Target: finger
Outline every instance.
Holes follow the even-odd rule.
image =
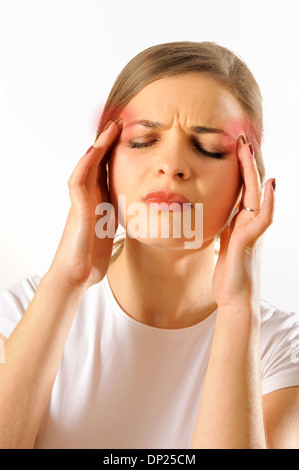
[[[273,222],[274,217],[275,197],[275,178],[271,178],[266,182],[265,187],[264,194],[264,198],[259,215],[255,219],[250,225],[250,229],[253,237],[255,239],[262,235]]]
[[[98,189],[98,185],[100,184],[100,187],[107,189],[107,174],[106,165],[109,158],[111,149],[119,137],[120,136],[120,132],[122,128],[122,120],[120,120],[115,123],[118,127],[116,136],[113,140],[112,143],[107,146],[107,150],[102,158],[96,160],[90,169],[86,178],[85,184],[88,192],[93,195]],[[99,137],[94,145],[97,149],[97,144]]]
[[[110,125],[103,131],[92,146],[88,150],[85,155],[81,158],[73,171],[69,179],[69,186],[78,185],[84,184],[89,173],[91,168],[95,168],[96,169],[110,147],[116,138],[119,132],[119,129],[115,123],[111,121]]]
[[[256,210],[260,210],[261,198],[261,188],[259,175],[255,159],[250,149],[250,144],[243,143],[241,137],[238,142],[238,154],[240,162],[241,171],[243,178],[244,184],[242,200],[240,209],[247,207]],[[253,214],[255,215],[258,213],[247,212],[247,216],[251,219]]]
[[[107,151],[111,149],[112,146],[119,137],[122,129],[122,125],[123,121],[120,117],[116,122],[112,121],[109,121],[106,125],[103,131],[98,137],[94,144],[93,145],[96,149],[105,147],[104,148],[105,152],[99,160],[95,162],[97,165],[104,160],[103,158],[107,153]],[[113,128],[114,136],[112,136],[112,141],[111,141],[109,136],[109,132],[111,132],[111,128]],[[102,162],[106,164],[108,162]]]
[[[224,228],[220,235],[220,243],[219,256],[221,256],[221,257],[225,255],[227,251],[231,234],[230,226],[229,226],[225,228]]]

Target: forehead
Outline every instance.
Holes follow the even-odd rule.
[[[154,81],[145,87],[129,102],[124,111],[124,119],[127,113],[129,119],[140,119],[145,118],[164,122],[165,124],[171,123],[175,118],[183,124],[190,125],[194,124],[215,127],[219,126],[228,128],[234,123],[243,121],[243,111],[240,104],[227,87],[226,87],[214,79],[198,73],[190,73],[182,75],[164,78]]]

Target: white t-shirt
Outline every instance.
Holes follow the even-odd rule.
[[[160,329],[143,324],[128,316],[119,306],[105,277],[102,282],[89,288],[82,300],[69,333],[49,404],[44,416],[35,444],[35,448],[170,449],[189,449],[195,423],[211,346],[217,310],[199,324],[181,329]],[[263,394],[285,387],[299,385],[299,318],[295,313],[278,310],[261,299],[261,357]],[[27,308],[35,292],[40,278],[34,275],[0,292],[0,332],[8,338]]]

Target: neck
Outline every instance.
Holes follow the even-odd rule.
[[[198,250],[172,249],[158,248],[141,243],[134,239],[127,237],[121,254],[108,270],[108,279],[113,292],[122,309],[130,316],[143,323],[160,328],[184,328],[200,322],[217,308],[212,293],[212,279],[214,271],[214,240],[207,242]]]

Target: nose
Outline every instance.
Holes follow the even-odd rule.
[[[191,175],[191,170],[186,153],[186,149],[182,148],[184,147],[181,143],[173,141],[170,145],[166,145],[162,148],[160,150],[156,168],[156,171],[159,176],[166,176],[170,178],[174,178],[182,180],[188,180]]]

